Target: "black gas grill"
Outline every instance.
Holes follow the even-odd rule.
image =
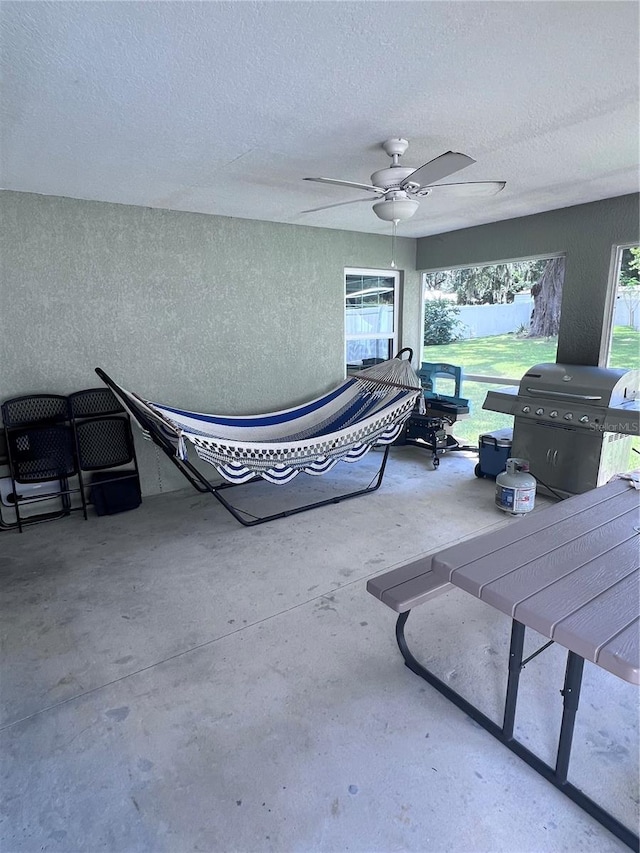
[[[584,492],[606,482],[616,473],[629,470],[633,436],[640,436],[640,370],[607,369],[591,366],[544,363],[533,367],[523,376],[518,389],[508,388],[488,392],[482,408],[515,416],[511,456],[528,459],[532,473],[539,481],[541,491],[555,492],[564,497]]]

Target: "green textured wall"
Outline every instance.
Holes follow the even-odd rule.
[[[391,237],[9,192],[0,193],[0,355],[0,399],[35,392],[66,393],[101,384],[93,370],[98,365],[126,387],[146,397],[196,410],[240,414],[285,408],[322,393],[343,378],[344,316],[344,266],[390,268]],[[415,271],[415,240],[399,239],[396,263],[404,272],[403,345],[419,347],[419,277]],[[187,485],[163,457],[159,473],[154,449],[147,442],[137,442],[145,494]]]
[[[639,196],[634,194],[566,208],[419,239],[417,249],[417,269],[422,270],[471,265],[555,253],[566,253],[566,261],[557,358],[558,362],[593,365],[598,364],[607,306],[607,292],[612,246],[639,240]]]

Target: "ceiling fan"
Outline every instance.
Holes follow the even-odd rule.
[[[501,191],[505,185],[504,181],[473,182],[446,184],[435,184],[440,180],[476,162],[466,154],[450,151],[446,152],[416,169],[401,165],[399,161],[408,148],[408,141],[402,138],[392,138],[382,143],[382,147],[392,161],[390,167],[372,173],[370,185],[356,182],[320,177],[308,177],[303,180],[332,184],[364,190],[374,194],[379,200],[373,204],[373,211],[380,219],[394,223],[412,218],[419,206],[419,200],[433,192],[459,196],[489,196]],[[345,205],[372,200],[370,196],[353,200],[306,210],[301,213],[309,213]]]

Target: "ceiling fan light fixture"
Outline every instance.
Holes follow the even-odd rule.
[[[399,199],[384,199],[374,204],[373,209],[376,215],[381,219],[385,221],[404,221],[410,219],[415,213],[419,206],[419,202],[415,200],[407,198]]]

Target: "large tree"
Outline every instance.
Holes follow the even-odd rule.
[[[635,287],[640,286],[640,247],[636,246],[623,249],[618,283],[620,287]]]
[[[501,304],[512,302],[516,293],[529,289],[539,278],[545,267],[545,261],[517,261],[504,264],[484,265],[470,268],[440,271],[426,275],[426,287],[431,290],[438,290],[444,293],[456,293],[457,305]]]
[[[552,337],[557,335],[559,330],[562,288],[564,277],[564,269],[565,261],[563,257],[549,259],[540,278],[531,288],[531,293],[534,299],[534,308],[529,333],[529,337]]]

